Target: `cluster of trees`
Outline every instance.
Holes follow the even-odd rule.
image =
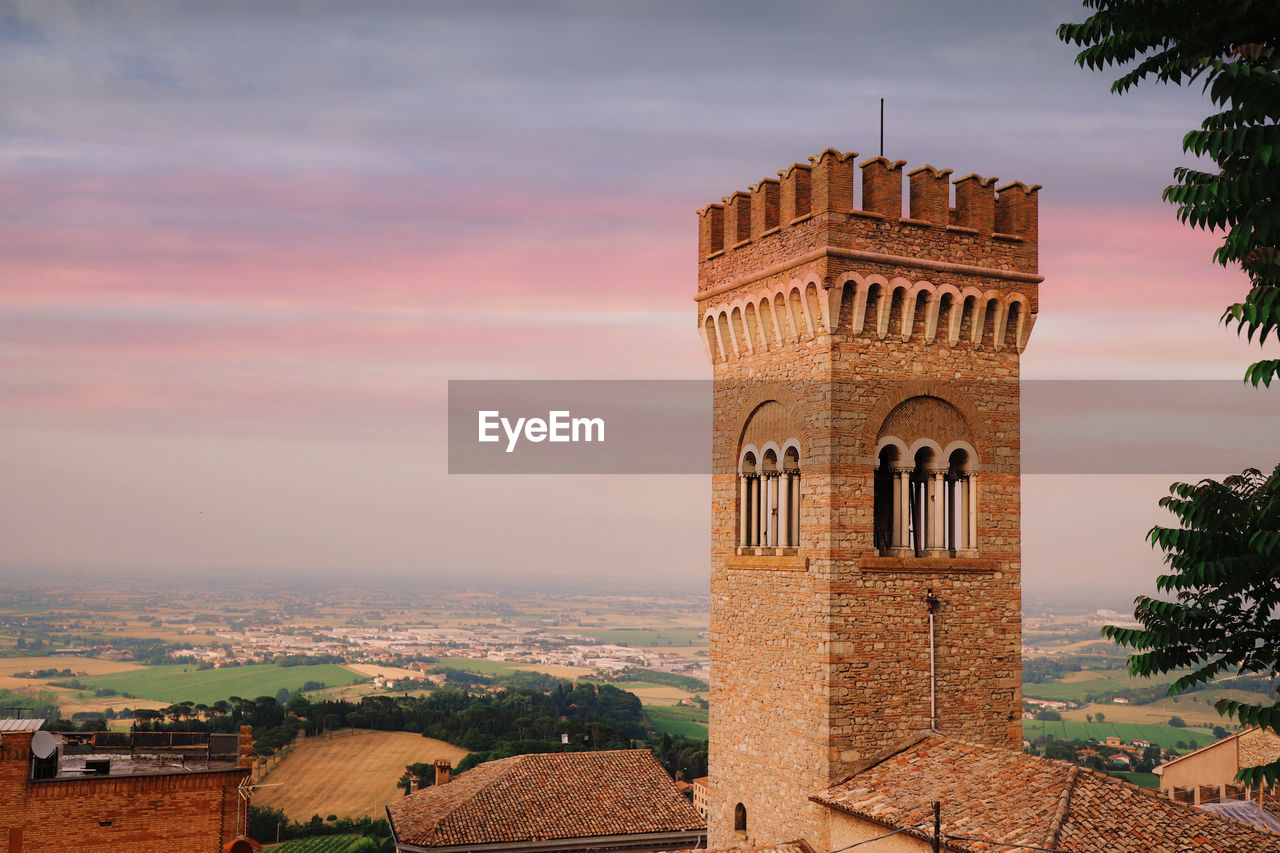
[[[390,827],[385,819],[373,820],[367,817],[354,820],[331,815],[326,819],[314,814],[308,821],[291,822],[281,809],[250,806],[248,820],[248,836],[266,842],[283,841],[307,837],[331,835],[360,835],[364,837],[359,845],[348,848],[348,853],[391,853],[394,848]]]
[[[294,739],[304,724],[297,716],[298,710],[306,707],[306,698],[300,694],[286,705],[270,695],[247,699],[235,696],[209,704],[186,702],[176,703],[164,709],[134,709],[134,729],[140,731],[195,731],[229,733],[237,732],[242,725],[251,725],[254,731],[255,751],[259,754],[270,754]]]
[[[1260,345],[1280,329],[1280,81],[1280,5],[1271,0],[1085,0],[1094,11],[1083,23],[1061,25],[1060,39],[1081,48],[1076,61],[1085,68],[1125,68],[1111,89],[1122,94],[1145,79],[1177,85],[1201,80],[1215,110],[1183,138],[1183,150],[1212,164],[1210,169],[1179,167],[1163,198],[1176,205],[1181,222],[1225,235],[1213,259],[1223,266],[1238,266],[1250,279],[1244,300],[1226,307],[1222,322]],[[1280,585],[1275,582],[1280,553],[1280,463],[1268,473],[1254,468],[1225,479],[1173,484],[1161,504],[1172,513],[1177,525],[1152,527],[1147,538],[1164,552],[1168,571],[1156,580],[1157,597],[1139,596],[1134,612],[1141,628],[1108,627],[1103,634],[1132,650],[1129,669],[1138,676],[1182,672],[1169,690],[1173,694],[1229,673],[1280,676]],[[1280,702],[1218,701],[1219,712],[1242,723],[1280,731]],[[1280,378],[1280,359],[1262,359],[1246,367],[1243,379],[1257,388]],[[1280,761],[1242,771],[1237,778],[1249,785],[1273,784],[1280,779]]]
[[[31,718],[41,718],[51,721],[59,720],[61,714],[57,701],[57,697],[51,691],[43,690],[25,690],[18,692],[7,690],[0,690],[0,707],[8,709],[27,709],[22,711],[20,715]]]
[[[253,699],[234,697],[209,704],[181,702],[160,710],[138,709],[133,712],[136,730],[234,732],[242,725],[253,725],[256,751],[267,755],[294,739],[300,730],[310,735],[342,727],[414,732],[455,744],[473,752],[458,770],[495,758],[524,753],[585,749],[625,748],[648,737],[651,727],[638,698],[613,686],[557,680],[550,690],[510,686],[494,693],[475,694],[454,690],[439,690],[425,696],[368,696],[357,702],[329,699],[313,702],[302,692],[285,701],[267,695]]]
[[[692,676],[649,669],[639,667],[629,666],[610,674],[605,680],[612,682],[622,682],[637,681],[674,687],[690,692],[704,692],[710,690],[709,685],[706,681]]]
[[[72,720],[62,719],[47,723],[44,727],[47,731],[62,732],[95,732],[107,730],[107,721],[104,716],[89,714],[87,715],[76,715],[80,720]]]
[[[372,696],[355,703],[343,700],[308,701],[301,696],[289,707],[306,716],[311,732],[345,726],[385,730],[414,732],[458,745],[472,752],[458,767],[459,772],[487,760],[519,754],[588,749],[625,748],[646,737],[651,729],[638,698],[613,686],[557,680],[550,691],[510,686],[494,693],[475,694],[445,689],[423,696]]]
[[[69,678],[75,675],[70,669],[42,669],[40,670],[17,672],[13,673],[13,677],[37,679],[47,679],[64,677]]]
[[[660,738],[651,740],[649,744],[659,762],[673,778],[688,781],[707,775],[708,751],[708,740],[684,737],[673,738],[667,734],[663,734]]]
[[[294,654],[280,656],[274,659],[273,663],[278,666],[285,667],[305,666],[327,664],[343,664],[347,662],[343,656],[329,654],[315,655]]]

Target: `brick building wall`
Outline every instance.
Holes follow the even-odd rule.
[[[146,774],[34,781],[30,780],[31,732],[4,733],[0,742],[0,850],[4,853],[49,853],[67,851],[112,851],[116,853],[153,853],[158,850],[197,853],[216,853],[240,835],[240,802],[237,787],[250,771],[238,768],[177,774]]]
[[[956,182],[956,205],[949,202],[948,172],[925,167],[910,174],[910,210],[904,217],[902,164],[876,158],[862,164],[862,209],[854,209],[854,155],[829,150],[700,212],[698,322],[715,374],[712,561],[712,675],[709,839],[711,846],[805,840],[829,848],[825,816],[809,795],[847,776],[858,764],[931,723],[927,593],[935,594],[936,727],[945,734],[1016,749],[1020,742],[1019,360],[1037,311],[1037,188],[968,176]],[[976,451],[976,547],[942,555],[882,554],[874,539],[876,449],[888,429],[906,444],[918,439],[961,442]],[[799,539],[792,547],[741,547],[743,488],[738,470],[744,447],[759,448],[768,440],[800,444]],[[746,810],[746,831],[734,831],[736,805]]]

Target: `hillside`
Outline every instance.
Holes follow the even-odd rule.
[[[306,821],[313,815],[359,818],[365,816],[381,819],[386,804],[403,796],[403,791],[396,784],[408,764],[448,759],[456,766],[468,751],[444,742],[405,732],[342,730],[330,736],[306,739],[291,751],[260,783],[253,796],[253,805],[281,809],[293,821]]]

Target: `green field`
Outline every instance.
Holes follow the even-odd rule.
[[[571,632],[587,637],[598,639],[605,643],[640,648],[669,647],[685,647],[706,645],[707,641],[699,636],[699,632],[695,630],[672,628],[666,629],[632,628],[596,629],[588,628],[574,628]]]
[[[285,842],[279,845],[266,848],[274,853],[347,853],[352,850],[365,838],[359,835],[335,835],[296,839]]]
[[[234,696],[251,699],[261,696],[274,696],[283,687],[294,693],[308,681],[323,683],[328,687],[345,686],[369,680],[367,678],[335,664],[283,667],[270,664],[261,664],[219,669],[198,670],[195,665],[176,665],[149,666],[139,670],[79,678],[79,682],[90,689],[108,688],[133,697],[173,703],[189,701],[199,704],[208,704]]]
[[[1092,738],[1102,741],[1109,736],[1117,736],[1126,744],[1135,739],[1144,739],[1167,750],[1184,750],[1198,748],[1214,741],[1214,737],[1208,730],[1188,727],[1184,728],[1156,725],[1105,722],[1099,723],[1056,721],[1023,720],[1023,737],[1032,741],[1046,733],[1060,740],[1085,740]],[[1187,745],[1180,749],[1175,745],[1181,740]]]
[[[688,706],[644,706],[644,710],[659,734],[668,734],[674,737],[690,737],[704,739],[708,738],[708,711]]]
[[[1152,789],[1159,789],[1160,777],[1153,773],[1147,773],[1125,772],[1116,771],[1108,774],[1122,779],[1143,788]]]
[[[451,668],[486,676],[510,675],[518,671],[514,665],[505,662],[460,658],[436,658],[436,666]]]
[[[1047,681],[1035,684],[1023,683],[1023,697],[1048,700],[1084,703],[1089,693],[1098,694],[1117,691],[1127,686],[1139,686],[1139,682],[1100,677],[1074,681]],[[1157,682],[1142,682],[1140,686],[1154,686]]]

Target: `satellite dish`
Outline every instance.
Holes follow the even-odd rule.
[[[46,759],[53,755],[56,750],[58,743],[58,738],[50,732],[46,731],[37,731],[33,736],[31,741],[32,751],[36,758]]]

